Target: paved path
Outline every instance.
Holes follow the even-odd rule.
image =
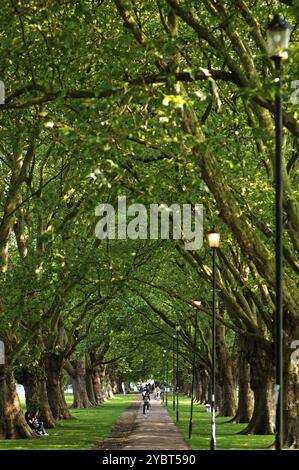
[[[188,450],[189,448],[179,431],[166,410],[161,404],[159,400],[154,400],[152,397],[150,404],[150,409],[148,417],[142,414],[142,402],[135,419],[134,429],[127,438],[121,450]]]

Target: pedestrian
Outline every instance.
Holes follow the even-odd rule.
[[[143,392],[143,415],[147,415],[149,411],[150,401],[150,394],[148,390],[147,390]]]
[[[211,412],[211,406],[207,401],[205,404],[206,412]]]

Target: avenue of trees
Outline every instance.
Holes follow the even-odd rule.
[[[299,2],[295,0],[96,0],[32,0],[0,2],[0,79],[5,83],[5,103],[0,106],[0,339],[5,345],[5,364],[0,366],[0,439],[32,438],[15,391],[15,381],[25,386],[27,407],[38,407],[48,428],[71,416],[63,392],[67,375],[74,386],[74,407],[92,407],[110,397],[122,381],[137,380],[152,375],[165,380],[163,350],[168,351],[170,364],[176,325],[180,325],[180,389],[190,392],[194,323],[194,300],[201,300],[198,318],[199,337],[196,354],[196,399],[201,403],[208,397],[211,362],[211,256],[205,234],[214,224],[221,232],[221,247],[217,261],[217,399],[220,414],[240,423],[248,423],[244,433],[265,434],[274,432],[274,313],[275,309],[274,138],[274,69],[266,53],[265,27],[277,11],[293,25],[289,57],[283,68],[283,110],[284,262],[283,295],[284,333],[284,446],[299,448],[299,364],[291,360],[292,342],[299,339],[299,132],[297,92],[293,85],[299,78]],[[198,251],[185,251],[183,240],[98,240],[95,235],[97,205],[101,203],[117,204],[118,196],[127,196],[127,203],[204,204],[204,244]]]

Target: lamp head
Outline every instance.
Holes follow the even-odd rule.
[[[213,229],[208,232],[208,238],[209,246],[212,248],[219,248],[220,244],[220,232],[214,229]]]
[[[267,31],[267,44],[268,54],[271,59],[287,59],[288,55],[286,50],[287,50],[289,44],[291,28],[289,23],[282,19],[280,15],[276,14],[273,20],[268,24]]]

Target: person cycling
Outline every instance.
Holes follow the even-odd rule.
[[[149,410],[150,402],[150,394],[148,390],[144,390],[142,395],[143,397],[143,415],[144,415],[148,414]]]

